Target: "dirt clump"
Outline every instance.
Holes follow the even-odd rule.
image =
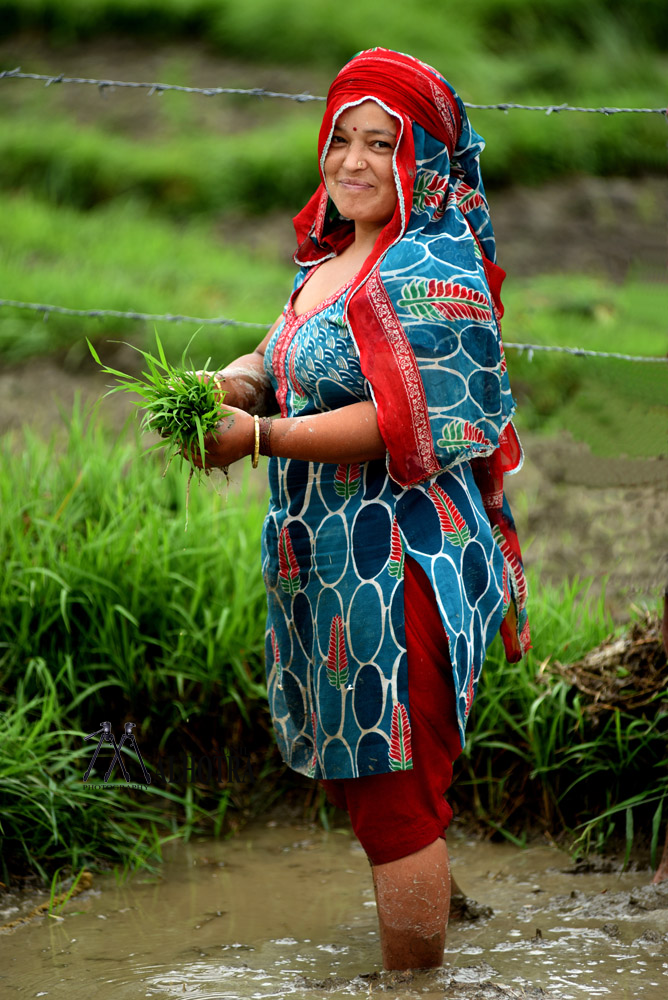
[[[666,673],[667,659],[663,645],[660,622],[658,616],[647,613],[643,619],[633,623],[627,633],[621,637],[611,635],[577,662],[565,665],[558,661],[551,664],[550,671],[565,680],[583,695],[584,711],[593,716],[618,709],[633,713],[657,701],[657,696],[668,694]]]

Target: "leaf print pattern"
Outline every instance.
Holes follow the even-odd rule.
[[[294,553],[288,527],[284,526],[279,534],[278,549],[279,571],[278,575],[281,587],[285,593],[294,596],[300,589],[300,576],[299,565]]]
[[[327,677],[330,685],[339,690],[347,684],[348,678],[348,663],[345,645],[343,620],[340,615],[336,615],[331,621],[329,647],[327,665]]]
[[[338,464],[334,479],[334,489],[338,495],[347,500],[358,492],[361,482],[360,463],[353,463],[351,464]]]
[[[433,171],[421,171],[416,180],[413,195],[413,206],[418,211],[423,211],[429,207],[434,207],[438,210],[434,214],[434,218],[440,217],[444,210],[442,206],[444,195],[448,186],[448,177],[444,177]]]
[[[308,403],[308,397],[302,388],[297,378],[295,370],[295,362],[296,344],[294,344],[290,353],[288,365],[288,377],[289,385],[293,395],[292,402],[292,408],[297,413],[301,411]]]
[[[405,554],[403,542],[398,525],[396,514],[392,518],[391,536],[390,557],[388,566],[388,570],[391,576],[401,579],[404,573],[404,562]]]
[[[519,612],[525,608],[528,595],[528,587],[521,563],[510,547],[501,530],[498,525],[494,525],[492,529],[492,534],[495,541],[504,556],[510,577],[511,583],[512,581]]]
[[[463,548],[468,542],[470,538],[470,531],[462,515],[452,500],[438,484],[434,484],[428,489],[428,494],[432,499],[438,515],[442,530],[447,538],[453,545]]]
[[[403,703],[396,703],[393,708],[391,727],[391,735],[389,751],[389,761],[391,770],[413,770],[411,735],[411,730],[406,709]]]
[[[471,670],[466,692],[465,705],[465,714],[468,718],[474,699],[474,677],[473,670]]]
[[[402,286],[398,305],[405,308],[411,315],[418,319],[433,319],[443,317],[454,320],[465,319],[481,322],[489,322],[492,317],[492,310],[487,296],[481,291],[451,281],[417,279]]]
[[[315,775],[317,764],[317,716],[315,711],[312,711],[311,716],[311,720],[313,736],[313,755],[307,771],[307,777],[314,777]]]
[[[483,432],[469,421],[457,418],[444,425],[442,432],[442,437],[437,442],[437,446],[450,451],[456,451],[463,447],[478,445],[491,449],[492,444],[485,436]]]
[[[280,651],[277,640],[274,626],[272,625],[270,634],[272,651],[273,655],[278,687],[282,689],[282,668],[280,655]]]
[[[476,208],[486,208],[485,202],[480,193],[461,180],[455,187],[456,203],[463,213],[466,214]]]

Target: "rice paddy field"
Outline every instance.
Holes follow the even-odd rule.
[[[0,553],[0,835],[4,882],[89,866],[158,866],[165,842],[201,831],[223,835],[280,804],[327,826],[332,814],[315,788],[285,770],[274,747],[264,685],[264,595],[259,562],[259,534],[266,500],[262,477],[245,469],[192,486],[186,532],[186,470],[147,449],[125,407],[92,406],[107,387],[87,351],[86,337],[108,364],[137,373],[136,355],[118,342],[149,350],[156,331],[174,363],[199,324],[75,317],[0,306]],[[665,666],[656,658],[612,664],[606,698],[588,693],[574,665],[612,635],[620,641],[657,614],[668,573],[665,498],[668,485],[668,366],[508,348],[509,366],[529,462],[511,488],[530,568],[533,649],[522,663],[508,666],[497,643],[491,648],[454,794],[457,812],[483,834],[522,844],[538,832],[583,852],[616,848],[655,861],[668,814]],[[318,183],[314,152],[320,104],[126,90],[0,78],[0,297],[75,308],[230,318],[250,325],[202,326],[192,344],[192,364],[221,366],[256,343],[281,309],[292,280],[290,217]],[[668,73],[666,5],[647,0],[634,4],[476,0],[459,10],[455,34],[445,14],[422,2],[386,10],[379,34],[377,3],[343,5],[253,2],[209,4],[201,0],[0,0],[0,69],[94,78],[323,93],[336,68],[357,49],[379,43],[412,52],[442,68],[466,101],[652,108],[664,104]],[[661,115],[605,115],[471,111],[488,144],[483,162],[506,280],[505,341],[662,358],[668,353],[664,282],[666,125]],[[143,783],[136,753],[128,789],[118,773],[103,792],[82,780],[102,719],[131,720],[152,784]]]

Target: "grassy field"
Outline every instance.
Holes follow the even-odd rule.
[[[4,80],[0,113],[0,284],[6,297],[76,307],[228,317],[269,326],[283,305],[293,274],[285,226],[272,236],[265,220],[291,214],[317,184],[314,141],[322,106],[246,98],[208,98],[174,93],[148,98],[145,91],[116,91],[100,95],[95,88],[43,86],[27,81]],[[156,21],[154,0],[113,3],[108,0],[0,0],[4,29],[0,65],[136,79],[157,79],[195,85],[214,83],[322,93],[338,64],[363,45],[382,43],[410,50],[446,69],[466,99],[478,101],[574,102],[579,105],[655,106],[666,89],[668,66],[661,40],[666,18],[662,5],[646,0],[629,12],[621,3],[574,4],[568,0],[477,0],[458,12],[457,31],[452,33],[448,12],[422,3],[384,11],[379,38],[377,3],[357,2],[347,18],[328,0],[304,14],[294,0],[279,5],[258,0],[243,6],[199,0],[169,0]],[[665,371],[658,366],[629,366],[536,355],[533,361],[511,355],[510,363],[523,426],[552,432],[562,426],[603,454],[657,455],[666,447]],[[583,173],[616,175],[665,170],[665,125],[659,116],[544,115],[524,112],[475,111],[471,117],[487,140],[483,163],[487,185],[536,184],[549,178]],[[624,287],[573,275],[507,282],[505,340],[664,355],[668,347],[660,291],[643,274],[634,274]],[[84,339],[124,339],[145,347],[152,328],[116,320],[85,321],[0,309],[0,357],[10,364],[51,352],[74,366],[85,357]],[[221,364],[258,342],[263,329],[205,327],[197,337],[193,358]],[[169,353],[176,358],[193,328],[159,329]]]
[[[221,243],[213,223],[201,219],[184,224],[152,214],[150,210],[131,200],[83,212],[69,206],[52,206],[26,193],[10,197],[0,195],[4,239],[0,251],[0,284],[18,299],[94,309],[232,317],[261,327],[202,327],[192,345],[193,362],[200,367],[210,356],[216,368],[254,347],[282,308],[292,281],[293,265],[274,245],[253,249]],[[535,353],[532,358],[509,349],[511,383],[519,404],[519,427],[551,433],[565,428],[599,454],[644,457],[665,453],[668,436],[668,371],[663,364],[635,364]],[[507,284],[504,335],[506,342],[550,344],[659,357],[667,352],[663,285],[637,276],[620,285],[592,276],[545,275],[528,279],[510,278]],[[16,310],[0,310],[0,357],[10,364],[49,353],[66,358],[70,367],[83,363],[87,354],[86,336],[107,352],[106,341],[126,340],[144,347],[153,339],[153,324],[110,319],[79,319],[53,314],[46,324],[39,314]],[[175,361],[197,325],[165,324],[157,326],[169,356]]]
[[[165,836],[226,829],[269,803],[278,792],[281,767],[274,748],[267,711],[263,661],[265,600],[258,555],[264,497],[248,487],[226,497],[224,482],[192,487],[188,531],[184,532],[185,472],[172,467],[163,480],[161,459],[143,457],[134,435],[113,438],[75,411],[64,450],[30,434],[4,440],[0,457],[0,547],[5,567],[0,593],[0,685],[6,700],[0,719],[0,801],[2,852],[7,876],[27,865],[44,873],[62,864],[151,862]],[[588,598],[586,581],[550,588],[533,579],[534,648],[523,663],[509,667],[496,643],[488,660],[456,795],[460,807],[515,838],[519,829],[548,829],[553,837],[588,821],[590,843],[603,845],[613,833],[625,830],[627,807],[636,813],[636,829],[646,829],[668,789],[663,762],[666,731],[660,696],[638,716],[611,713],[603,727],[590,722],[574,689],[544,670],[546,660],[574,661],[611,631],[602,598]],[[103,718],[111,720],[117,735],[121,722],[132,718],[153,780],[150,790],[130,792],[115,786],[102,801],[81,780],[92,750],[82,737],[99,729]],[[255,782],[177,779],[168,785],[157,767],[158,757],[209,756],[228,750],[249,761]],[[135,855],[129,846],[140,826],[147,831]],[[129,825],[118,813],[131,800]],[[606,768],[605,786],[597,778]]]
[[[324,0],[307,11],[295,0],[285,0],[279,6],[271,0],[251,0],[242,7],[229,0],[114,0],[1,0],[0,11],[4,34],[11,35],[26,29],[44,31],[54,46],[116,33],[154,41],[204,39],[213,51],[261,62],[287,61],[321,67],[328,74],[359,49],[379,44],[408,51],[453,73],[469,72],[485,81],[502,79],[523,87],[565,85],[617,80],[617,90],[639,78],[646,81],[652,70],[647,56],[664,50],[668,29],[668,16],[660,0],[637,0],[632,9],[619,0],[594,0],[586,5],[567,0],[473,0],[456,12],[418,0],[409,7],[380,5],[376,0]]]

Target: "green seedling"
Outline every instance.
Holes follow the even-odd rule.
[[[105,365],[100,359],[93,345],[87,340],[90,352],[105,374],[113,375],[118,382],[106,395],[118,392],[126,392],[140,397],[134,402],[143,409],[142,429],[156,432],[164,439],[153,448],[167,447],[170,451],[165,472],[174,457],[178,456],[191,464],[186,491],[186,529],[190,486],[193,475],[203,472],[208,475],[210,470],[206,468],[205,436],[215,430],[221,418],[229,414],[219,404],[226,394],[212,378],[204,378],[195,372],[187,359],[187,354],[192,338],[183,352],[179,366],[171,366],[167,360],[160,338],[155,332],[158,357],[130,344],[144,359],[147,368],[139,378]],[[194,459],[196,454],[201,457],[202,469],[197,466]],[[210,363],[210,357],[203,368],[206,372]]]
[[[114,375],[118,382],[106,395],[125,391],[140,397],[135,403],[145,410],[142,427],[160,434],[165,442],[154,447],[170,446],[190,462],[194,472],[193,454],[196,447],[205,464],[205,435],[215,430],[221,418],[229,414],[221,409],[219,398],[220,391],[214,379],[204,379],[193,370],[187,359],[188,344],[182,355],[180,367],[168,364],[159,336],[156,332],[157,357],[130,344],[143,358],[147,367],[140,378],[107,366],[100,359],[93,345],[87,341],[92,356],[106,374]],[[211,362],[210,357],[205,364],[205,371]]]

